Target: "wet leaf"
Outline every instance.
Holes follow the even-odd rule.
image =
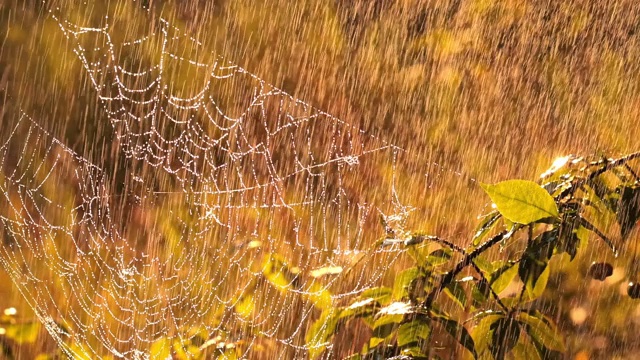
[[[235,312],[243,318],[249,318],[252,314],[254,310],[254,300],[253,295],[249,294],[241,298],[235,305]]]
[[[548,169],[542,174],[540,176],[541,179],[558,178],[555,176],[559,170],[563,169],[570,161],[576,158],[572,155],[565,156],[556,158],[549,169]]]
[[[622,238],[626,239],[640,218],[640,187],[623,187],[621,191],[616,214],[617,220],[620,225]]]
[[[540,297],[544,292],[546,288],[550,274],[550,268],[547,266],[538,279],[533,287],[527,287],[526,292],[526,300],[529,301],[534,300]]]
[[[171,342],[167,338],[163,337],[153,342],[149,350],[151,359],[162,360],[169,358],[171,355]]]
[[[480,358],[484,359],[491,356],[490,353],[489,348],[491,337],[489,336],[491,327],[492,324],[499,319],[504,317],[504,313],[494,313],[487,311],[474,316],[474,320],[479,322],[472,329],[472,333],[477,352]]]
[[[434,266],[438,266],[446,263],[451,259],[452,255],[452,253],[450,249],[442,248],[444,249],[439,249],[432,252],[428,255],[426,260],[430,265]]]
[[[499,212],[506,218],[516,223],[525,224],[529,224],[542,219],[550,217],[555,218],[559,216],[558,209],[554,200],[549,193],[535,182],[523,180],[508,180],[493,185],[489,184],[480,184],[495,204]]]
[[[464,310],[467,304],[467,298],[465,290],[458,282],[452,282],[444,289],[444,293],[450,298],[458,305]]]
[[[17,324],[13,324],[6,327],[6,337],[14,341],[19,344],[29,343],[33,343],[37,340],[40,329],[40,322],[28,322],[30,323]]]
[[[593,232],[595,234],[609,247],[616,257],[618,256],[619,252],[618,248],[612,240],[608,238],[605,234],[584,218],[580,218],[581,226],[589,231]]]
[[[364,316],[368,316],[372,315],[375,308],[378,304],[373,298],[368,298],[363,300],[357,301],[353,303],[347,307],[342,309],[339,318],[352,318]]]
[[[427,340],[431,334],[431,330],[429,324],[425,319],[421,318],[417,318],[409,322],[402,324],[398,329],[397,340],[398,346],[406,346],[410,344],[418,343],[414,345],[419,345],[423,341]]]
[[[470,352],[471,352],[475,359],[477,357],[477,353],[475,348],[475,344],[473,339],[466,328],[462,325],[456,321],[451,319],[447,316],[443,314],[438,314],[433,311],[429,316],[434,320],[442,324],[446,331],[460,344]]]
[[[317,269],[311,271],[310,274],[312,277],[317,278],[328,275],[333,275],[340,274],[343,270],[344,269],[340,266],[327,266],[329,267],[324,267]]]
[[[401,355],[395,356],[389,359],[391,360],[395,359],[396,360],[428,360],[429,358],[424,353],[419,346],[413,346],[411,347],[407,347],[403,349],[402,348]]]
[[[548,262],[552,255],[556,243],[559,230],[558,227],[538,235],[534,240],[530,241],[521,259],[518,269],[518,274],[523,283],[524,283],[531,298],[535,298],[534,294],[540,291],[539,287],[536,288],[538,281],[547,268]],[[544,284],[546,287],[546,279]]]
[[[477,256],[473,261],[475,265],[479,268],[485,273],[492,273],[496,268],[501,266],[503,264],[497,265],[495,264],[499,263],[495,261],[493,262],[492,262],[486,259],[482,256]]]
[[[379,311],[377,316],[388,315],[404,315],[412,313],[414,310],[413,306],[407,302],[395,302],[383,308]]]
[[[394,303],[386,308],[380,310],[377,315],[373,327],[372,339],[370,341],[370,346],[374,347],[387,340],[391,340],[389,338],[400,325],[404,318],[404,315],[410,312],[411,308],[406,303]]]
[[[580,246],[581,241],[577,231],[577,229],[570,232],[564,232],[562,237],[560,237],[558,242],[556,246],[558,253],[567,253],[570,257],[571,260],[573,260],[577,254],[577,252]]]
[[[498,316],[502,317],[506,316],[504,311],[490,310],[485,310],[477,313],[472,316],[469,320],[470,321],[479,321],[489,316]]]
[[[603,204],[611,211],[616,212],[616,204],[611,201],[611,196],[615,193],[607,184],[604,177],[601,175],[593,179],[588,184],[592,189],[594,194],[597,198]]]
[[[262,273],[272,285],[281,290],[286,290],[288,287],[299,288],[300,284],[299,269],[288,267],[286,260],[281,256],[277,254],[272,254],[265,257],[265,261],[263,266]]]
[[[511,352],[514,358],[520,360],[520,359],[525,360],[542,360],[542,359],[538,351],[535,347],[531,342],[526,333],[520,335],[520,340],[517,345],[513,348]]]
[[[472,286],[471,293],[472,298],[474,301],[474,305],[477,309],[477,307],[481,307],[484,302],[488,300],[491,296],[491,286],[486,278],[480,278],[475,281]]]
[[[385,305],[389,304],[392,300],[392,289],[385,287],[378,287],[365,290],[360,296],[361,299],[373,299],[381,305]]]
[[[374,348],[382,343],[391,341],[391,336],[397,328],[398,324],[396,323],[392,323],[379,326],[374,326],[373,332],[371,337],[369,341],[369,347]]]
[[[332,308],[326,309],[328,310],[323,311],[319,318],[315,321],[307,333],[305,337],[306,344],[309,350],[309,358],[314,359],[322,354],[328,344],[328,340],[333,336],[338,324],[340,313],[340,311]]]
[[[564,352],[565,348],[564,342],[560,333],[551,322],[550,320],[545,319],[543,315],[537,312],[533,313],[522,312],[518,314],[518,321],[526,326],[525,330],[533,340],[541,345],[545,348],[553,351]]]
[[[493,211],[485,216],[481,223],[478,226],[471,243],[475,246],[479,245],[486,235],[493,227],[499,218],[500,220],[501,214],[497,211]]]
[[[409,291],[410,286],[415,279],[421,275],[421,271],[417,267],[413,267],[402,271],[398,274],[394,282],[392,294],[392,300],[401,300],[405,298],[409,295],[408,291]]]
[[[310,301],[319,309],[323,310],[331,307],[333,302],[332,295],[322,284],[315,282],[305,291],[305,298]]]
[[[518,266],[514,263],[508,263],[497,270],[491,275],[490,280],[490,284],[494,291],[499,294],[509,285],[518,274]]]
[[[520,334],[520,327],[517,321],[511,318],[501,318],[491,324],[490,330],[492,334],[492,339],[490,347],[490,350],[495,359],[499,360],[504,359],[505,355],[517,344]]]

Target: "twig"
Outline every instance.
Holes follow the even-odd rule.
[[[618,257],[618,250],[613,241],[608,238],[608,237],[592,224],[584,218],[580,218],[580,225],[593,232],[597,235],[611,248],[614,253],[614,256]]]
[[[635,178],[636,182],[640,182],[640,176],[626,163],[625,162],[624,166],[627,171]]]
[[[620,158],[606,163],[605,165],[589,174],[587,178],[579,180],[572,186],[565,190],[560,194],[556,198],[556,200],[562,199],[567,196],[571,195],[580,188],[583,184],[593,180],[598,176],[613,168],[624,165],[630,161],[636,159],[640,158],[640,152],[636,152]]]
[[[434,287],[425,300],[421,305],[422,308],[429,309],[431,308],[436,296],[454,280],[456,276],[460,274],[464,269],[472,263],[474,259],[480,255],[485,251],[506,238],[512,233],[505,230],[485,242],[468,254],[450,271],[445,274],[438,285]]]
[[[447,240],[442,239],[436,236],[428,235],[417,234],[413,236],[408,240],[403,243],[408,246],[417,244],[421,243],[425,241],[431,241],[436,243],[447,247],[463,255],[467,255],[465,249]]]
[[[481,281],[484,281],[489,287],[489,289],[492,295],[495,299],[500,307],[506,312],[510,311],[509,310],[506,306],[501,300],[499,296],[495,291],[488,280],[484,275],[482,271],[475,262],[471,261],[471,266],[474,268],[481,278]]]

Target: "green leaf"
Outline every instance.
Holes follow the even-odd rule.
[[[12,324],[6,327],[6,337],[13,340],[18,344],[31,343],[35,342],[37,340],[40,329],[40,322],[28,322],[30,323],[16,324]]]
[[[473,354],[474,358],[478,358],[477,354],[474,341],[467,329],[456,321],[451,319],[447,316],[443,314],[436,314],[433,309],[429,317],[442,324],[447,332],[459,343],[469,351]]]
[[[521,334],[521,341],[513,348],[511,352],[514,359],[531,360],[542,360],[542,359],[538,351],[532,343],[528,336],[525,334]]]
[[[472,328],[472,332],[476,349],[481,359],[486,358],[485,354],[489,357],[489,343],[491,339],[490,333],[492,324],[499,319],[504,317],[504,313],[500,312],[485,311],[474,316],[473,319],[479,323]]]
[[[504,359],[505,355],[517,344],[520,336],[520,327],[517,321],[511,318],[501,318],[491,324],[490,329],[492,336],[492,341],[490,347],[491,352],[494,358],[498,360]]]
[[[499,295],[509,285],[518,274],[518,266],[515,267],[516,263],[507,263],[492,274],[490,278],[490,284],[494,291]]]
[[[489,231],[501,216],[500,212],[496,211],[492,211],[492,212],[485,216],[482,222],[478,226],[471,243],[475,246],[479,245],[482,240]]]
[[[331,293],[323,286],[319,283],[314,281],[309,287],[309,288],[305,290],[304,297],[316,306],[318,309],[323,310],[331,307],[333,303]]]
[[[339,319],[340,311],[333,308],[330,308],[323,311],[318,319],[312,325],[305,337],[307,347],[309,348],[309,358],[314,359],[322,354],[328,344],[328,340],[332,337],[338,325]]]
[[[380,310],[377,315],[373,327],[373,333],[369,343],[370,348],[378,346],[382,342],[390,341],[393,334],[398,328],[400,324],[404,319],[405,315],[413,313],[414,310],[411,304],[402,302],[395,302]]]
[[[272,285],[281,290],[285,290],[291,287],[298,289],[300,289],[301,281],[299,277],[299,269],[288,267],[286,260],[281,256],[277,254],[266,255],[263,267],[262,272],[265,277]]]
[[[431,333],[431,330],[428,322],[423,318],[419,317],[411,321],[403,324],[398,328],[397,341],[398,346],[405,346],[411,344],[417,347],[423,341],[428,339]]]
[[[167,338],[163,337],[153,342],[150,348],[150,355],[151,359],[165,359],[170,358],[171,354],[171,342]]]
[[[403,349],[402,348],[401,355],[391,358],[389,359],[404,360],[429,360],[430,358],[426,356],[420,347],[416,346],[411,346],[413,347],[407,347]]]
[[[399,327],[404,318],[404,315],[394,314],[383,314],[385,315],[378,316],[374,323],[372,337],[370,344],[371,347],[375,347],[382,342],[389,340],[394,331]]]
[[[361,299],[373,299],[381,305],[385,305],[389,304],[392,300],[392,289],[385,287],[377,287],[369,289],[362,292],[360,296]]]
[[[477,256],[473,261],[473,263],[485,273],[491,273],[495,270],[497,266],[495,261],[493,262],[486,259],[482,256]]]
[[[363,300],[357,301],[353,303],[347,307],[343,308],[339,316],[340,319],[350,318],[365,317],[373,315],[373,313],[378,304],[373,298],[368,298]]]
[[[527,300],[529,301],[534,300],[540,297],[544,292],[546,288],[550,274],[550,268],[551,267],[547,266],[538,279],[533,287],[529,287],[525,290],[527,290]]]
[[[525,224],[529,224],[542,219],[550,217],[557,218],[559,214],[557,206],[552,196],[544,189],[535,182],[523,180],[508,180],[493,185],[489,184],[480,184],[495,204],[499,212],[506,218],[516,223]]]
[[[401,300],[409,295],[408,292],[411,284],[417,277],[421,275],[421,271],[417,267],[413,267],[400,272],[397,276],[394,283],[392,294],[392,300]]]
[[[452,255],[452,253],[450,249],[446,248],[442,248],[434,251],[429,254],[426,259],[429,264],[433,266],[438,266],[446,263],[451,259]]]
[[[238,300],[234,308],[238,315],[245,319],[250,318],[253,313],[255,305],[255,301],[252,294],[247,294]]]
[[[550,320],[545,318],[543,315],[536,311],[533,314],[525,312],[518,313],[518,321],[524,325],[526,325],[526,331],[533,340],[545,348],[553,351],[564,352],[565,348],[564,342],[559,332]]]
[[[580,219],[581,226],[597,235],[612,251],[617,258],[618,254],[618,249],[614,242],[610,239],[601,231],[592,224],[587,220],[583,218]]]
[[[483,303],[489,299],[491,294],[491,287],[489,283],[483,278],[476,281],[473,285],[471,290],[472,298],[474,301],[474,305],[476,308],[481,307]]]
[[[564,228],[562,232],[561,230],[562,235],[559,239],[556,245],[556,249],[558,253],[567,253],[570,257],[571,260],[573,260],[577,254],[578,250],[580,246],[581,240],[578,234],[579,229],[578,228],[568,231]]]
[[[608,185],[606,179],[602,174],[587,183],[592,189],[594,195],[598,198],[593,200],[598,200],[610,210],[616,213],[616,202],[612,202],[612,197],[615,193]]]
[[[616,214],[618,223],[620,224],[622,238],[626,239],[640,218],[640,187],[622,187]]]
[[[494,310],[488,309],[490,310],[486,310],[480,311],[474,314],[468,321],[479,321],[487,317],[492,316],[496,316],[503,317],[506,315],[504,311],[498,310]]]
[[[544,287],[541,288],[536,285],[547,268],[548,261],[551,257],[558,238],[557,238],[559,230],[558,227],[538,235],[534,240],[530,241],[525,251],[522,256],[518,270],[518,274],[525,285],[531,298],[535,298],[534,294],[544,292]],[[549,273],[544,279],[544,286]]]
[[[454,301],[458,305],[464,310],[467,304],[467,298],[465,290],[458,282],[452,282],[444,289],[444,293]]]

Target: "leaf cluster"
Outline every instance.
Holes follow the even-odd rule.
[[[554,321],[536,306],[547,286],[553,265],[562,261],[572,261],[585,246],[600,246],[590,240],[599,242],[617,256],[623,241],[628,238],[640,218],[640,180],[628,164],[640,156],[636,153],[617,159],[587,159],[570,156],[559,159],[538,181],[510,180],[494,184],[481,184],[493,203],[493,210],[483,217],[467,248],[461,248],[446,240],[418,233],[405,235],[404,239],[387,239],[383,243],[403,246],[413,260],[413,265],[397,275],[392,287],[381,287],[364,291],[347,306],[326,308],[307,335],[307,342],[312,345],[311,358],[319,357],[324,347],[343,328],[359,318],[371,328],[371,338],[351,359],[420,359],[444,357],[449,350],[438,345],[443,334],[448,334],[451,341],[459,344],[459,350],[476,359],[504,359],[508,357],[540,359],[561,358],[565,349],[565,340]],[[598,262],[599,269],[591,269],[586,275],[601,280],[612,274],[601,269],[611,267]],[[612,226],[606,222],[607,217],[615,219],[619,232],[615,238],[606,234]],[[499,247],[502,259],[491,260],[490,253]]]

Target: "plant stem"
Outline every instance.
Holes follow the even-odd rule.
[[[629,161],[640,158],[640,152],[636,152],[606,163],[605,165],[589,174],[587,178],[579,180],[572,186],[562,192],[561,194],[556,197],[556,200],[562,199],[567,196],[571,195],[584,184],[595,179],[598,176],[613,168],[624,165],[626,165]]]
[[[432,289],[426,299],[421,305],[421,307],[427,310],[431,308],[433,302],[438,294],[456,278],[467,266],[471,265],[474,259],[490,248],[504,239],[510,233],[505,230],[496,235],[482,244],[464,257],[454,268],[454,269],[446,273],[437,286]]]
[[[474,268],[481,278],[481,280],[485,282],[489,287],[489,289],[492,295],[497,302],[500,307],[506,312],[510,311],[509,310],[506,306],[501,300],[499,296],[491,286],[490,282],[488,280],[485,276],[480,268],[472,261],[470,265]]]

